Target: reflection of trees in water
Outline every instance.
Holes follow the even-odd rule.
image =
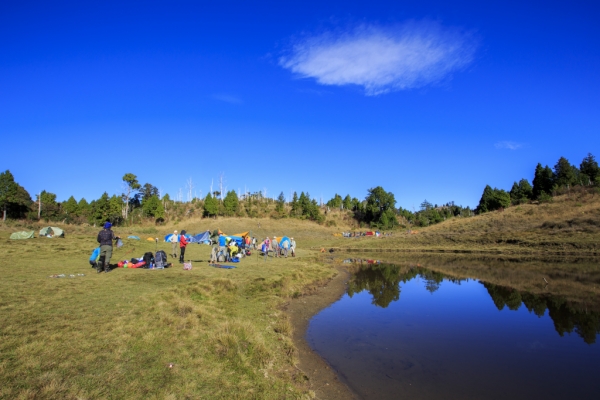
[[[444,274],[435,271],[427,270],[421,270],[420,273],[421,278],[424,280],[426,290],[433,294],[434,292],[438,290],[441,284],[445,277]]]
[[[348,284],[347,292],[350,297],[366,289],[372,296],[372,304],[384,308],[388,306],[393,301],[399,300],[400,294],[400,288],[399,283],[407,281],[414,278],[418,273],[416,269],[411,269],[407,274],[400,274],[400,267],[392,264],[376,264],[378,265],[363,266],[354,274]]]
[[[517,310],[523,304],[529,311],[540,317],[544,315],[546,310],[548,310],[548,316],[552,319],[555,329],[561,337],[566,333],[576,332],[586,343],[590,344],[595,343],[597,334],[600,334],[600,313],[574,307],[566,301],[557,297],[531,294],[526,292],[521,293],[517,290],[488,283],[483,283],[497,308],[501,311],[505,306],[512,310]]]

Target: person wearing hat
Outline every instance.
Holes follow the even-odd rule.
[[[277,240],[276,236],[274,236],[272,242],[271,241],[273,252],[274,250],[275,257],[279,257],[279,244]]]
[[[177,248],[179,247],[178,244],[178,232],[176,229],[173,234],[170,236],[169,241],[171,242],[172,246],[172,254],[171,252],[172,257],[176,258],[177,256]]]
[[[96,268],[98,273],[102,272],[103,269],[105,273],[110,272],[110,260],[112,256],[113,244],[113,240],[117,240],[120,238],[114,235],[114,233],[111,229],[112,225],[110,222],[105,222],[103,230],[98,233],[97,240],[100,245],[100,254],[99,261]]]
[[[179,242],[180,252],[180,256],[179,261],[180,263],[184,263],[184,256],[187,244],[188,244],[187,240],[185,236],[186,235],[186,231],[182,229]]]
[[[292,257],[295,257],[296,247],[296,243],[293,237],[290,240],[290,245]]]

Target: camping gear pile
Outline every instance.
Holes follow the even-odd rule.
[[[164,250],[158,250],[155,255],[151,252],[146,252],[142,257],[138,258],[132,258],[129,260],[123,260],[118,262],[118,268],[134,268],[157,269],[161,269],[168,268],[172,266],[172,264],[167,262],[167,256]]]

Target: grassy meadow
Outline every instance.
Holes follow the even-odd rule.
[[[331,278],[337,272],[330,266],[321,264],[307,251],[300,248],[296,258],[264,260],[254,255],[245,259],[232,270],[208,267],[210,246],[190,244],[186,254],[194,262],[192,271],[183,271],[180,264],[165,270],[117,269],[108,274],[98,274],[87,264],[98,228],[66,226],[66,239],[37,238],[19,241],[8,240],[9,231],[16,227],[4,227],[0,241],[0,253],[6,257],[0,268],[0,336],[0,398],[20,399],[35,398],[77,399],[116,398],[227,398],[311,398],[304,374],[295,368],[296,351],[291,339],[291,326],[287,315],[279,310],[283,304]],[[155,242],[125,240],[125,246],[114,251],[113,262],[155,250]],[[114,229],[121,237],[136,233],[143,238],[161,236],[173,230],[149,228]],[[227,232],[249,230],[256,220],[219,221],[218,227]],[[271,236],[289,231],[286,221],[264,221]],[[195,232],[207,229],[200,221],[176,228]],[[308,224],[300,224],[294,231],[300,244],[304,225],[308,234],[315,235]],[[72,278],[49,278],[55,274],[86,274]],[[158,247],[169,253],[170,244],[160,242]]]
[[[190,244],[185,257],[194,261],[192,271],[183,271],[179,263],[167,270],[117,269],[108,274],[98,274],[87,264],[99,227],[56,225],[66,230],[66,239],[8,240],[11,231],[39,229],[47,224],[10,221],[0,227],[0,253],[4,258],[0,268],[0,399],[89,399],[116,398],[163,399],[200,398],[221,399],[254,398],[260,399],[311,398],[315,395],[304,373],[297,368],[297,353],[289,317],[282,309],[290,300],[312,291],[338,273],[330,259],[344,259],[344,254],[319,252],[320,248],[353,249],[363,252],[372,251],[370,258],[400,258],[387,250],[412,252],[407,262],[439,267],[456,276],[478,276],[492,282],[540,292],[546,290],[545,278],[558,292],[573,293],[579,302],[599,298],[598,263],[590,258],[600,250],[600,195],[563,196],[548,204],[529,204],[465,219],[455,218],[410,234],[403,228],[386,237],[342,238],[333,235],[356,227],[346,212],[330,212],[324,225],[293,219],[226,218],[217,220],[195,219],[165,226],[116,227],[118,236],[139,235],[142,241],[124,239],[125,245],[114,252],[112,262],[154,251],[156,244],[144,239],[159,237],[158,248],[170,253],[170,244],[162,242],[164,235],[176,229],[195,233],[218,228],[229,234],[250,230],[260,241],[266,236],[294,236],[299,246],[297,258],[263,260],[255,255],[245,259],[232,270],[208,267],[210,246]],[[495,253],[496,261],[453,258],[443,264],[431,258],[431,252]],[[546,262],[543,257],[555,254],[576,254],[586,260],[577,265]],[[50,278],[55,274],[77,275],[72,278]],[[519,263],[519,257],[528,257],[533,263]]]

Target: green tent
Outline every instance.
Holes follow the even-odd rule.
[[[11,234],[10,239],[27,239],[34,238],[34,231],[19,231],[21,232],[16,232]]]
[[[61,229],[57,227],[46,227],[42,229],[41,229],[39,233],[40,238],[41,237],[43,236],[52,238],[53,237],[63,237],[64,239],[64,231]]]

